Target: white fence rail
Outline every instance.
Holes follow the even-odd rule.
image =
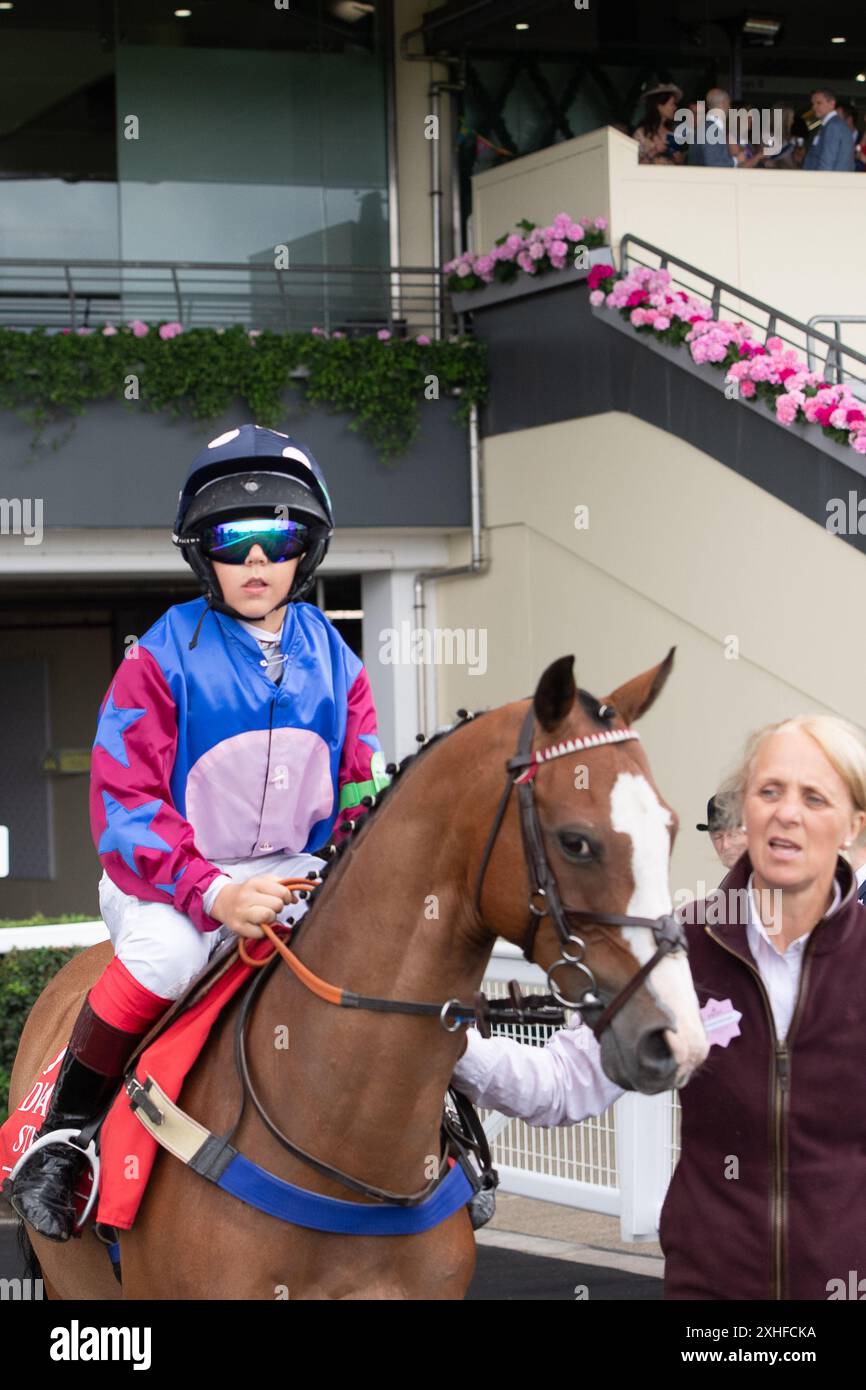
[[[679,1104],[669,1091],[655,1098],[628,1092],[602,1114],[574,1126],[543,1129],[489,1110],[480,1111],[504,1191],[619,1217],[622,1240],[636,1242],[656,1240],[661,1207],[678,1155]],[[0,951],[42,947],[84,947],[109,938],[102,920],[79,923],[0,929]],[[490,997],[506,996],[508,980],[536,990],[545,987],[544,972],[528,963],[516,946],[501,940],[496,943],[482,986]],[[540,1024],[499,1027],[495,1031],[529,1045],[542,1046],[555,1030]]]
[[[602,1114],[574,1126],[542,1129],[491,1111],[480,1111],[500,1175],[502,1190],[619,1217],[622,1240],[637,1242],[656,1240],[661,1207],[678,1155],[679,1104],[672,1092],[650,1097],[628,1092]],[[483,990],[490,997],[505,997],[509,979],[536,990],[545,988],[544,972],[527,962],[518,948],[500,939],[496,945],[485,975]],[[555,1030],[539,1024],[500,1027],[494,1031],[526,1044],[543,1045]]]

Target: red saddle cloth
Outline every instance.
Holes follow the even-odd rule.
[[[134,1116],[125,1088],[120,1090],[100,1130],[100,1188],[94,1219],[124,1230],[132,1227],[151,1172],[159,1145]],[[178,1099],[185,1079],[201,1051],[219,1014],[255,969],[238,959],[216,980],[208,992],[189,1009],[181,1013],[138,1059],[134,1073],[142,1083],[149,1074],[173,1101]],[[16,1162],[39,1134],[66,1046],[46,1067],[0,1130],[0,1184],[5,1181]],[[269,956],[273,949],[269,940],[246,940],[244,949],[254,958]],[[76,1208],[80,1213],[93,1185],[89,1165],[76,1192]]]

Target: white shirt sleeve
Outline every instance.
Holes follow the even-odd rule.
[[[222,874],[214,879],[205,891],[202,897],[203,908],[205,913],[211,917],[213,914],[212,909],[216,899],[223,887],[234,882],[233,878],[224,874]]]
[[[566,1027],[556,1032],[543,1047],[524,1044],[500,1035],[484,1040],[473,1026],[467,1030],[467,1048],[453,1072],[453,1084],[476,1104],[542,1127],[573,1124],[602,1112],[625,1092],[602,1072],[599,1044],[591,1030],[574,1014]]]

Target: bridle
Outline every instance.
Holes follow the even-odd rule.
[[[534,796],[534,779],[540,767],[556,758],[641,738],[633,728],[610,729],[532,751],[535,717],[531,702],[519,734],[517,753],[506,762],[508,779],[483,853],[476,884],[475,909],[482,920],[481,899],[486,871],[509,801],[512,788],[516,786],[523,844],[530,885],[528,905],[529,919],[523,943],[523,954],[532,963],[538,927],[544,917],[550,917],[561,943],[561,956],[547,969],[547,981],[551,996],[566,1009],[579,1010],[602,1007],[595,976],[584,960],[585,942],[571,930],[570,922],[592,925],[651,929],[657,946],[655,951],[610,1002],[594,1022],[587,1021],[597,1039],[664,957],[676,948],[687,952],[687,940],[684,929],[671,912],[655,919],[571,908],[562,903],[554,873],[548,862]],[[586,990],[578,1002],[565,997],[556,984],[555,972],[562,967],[577,969],[587,978]],[[600,705],[600,714],[610,708]]]

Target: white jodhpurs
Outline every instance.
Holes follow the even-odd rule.
[[[157,995],[173,1000],[178,998],[190,982],[202,971],[214,949],[235,934],[226,926],[210,932],[200,933],[190,919],[169,904],[144,900],[122,892],[104,872],[99,884],[100,911],[117,955],[136,980]],[[278,854],[236,861],[212,861],[223,871],[238,882],[263,875],[302,877],[324,866],[325,861],[311,854],[287,855]],[[277,920],[298,919],[307,911],[308,901],[299,900],[279,912]]]

